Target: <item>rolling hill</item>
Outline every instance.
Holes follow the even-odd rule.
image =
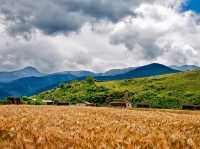
[[[74,82],[70,84],[63,85],[55,89],[44,92],[33,97],[39,100],[39,101],[43,99],[50,99],[54,100],[55,99],[64,100],[71,103],[74,103],[87,101],[96,103],[100,105],[105,105],[112,101],[119,100],[129,100],[134,106],[138,103],[149,103],[152,107],[169,108],[180,108],[184,104],[200,104],[200,71],[192,71],[188,72],[184,72],[175,74],[164,75],[155,77],[141,78],[124,80],[104,82],[93,82],[88,80],[79,82]]]

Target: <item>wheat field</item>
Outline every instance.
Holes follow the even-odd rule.
[[[81,148],[88,149],[121,149],[125,148],[132,149],[181,149],[185,148],[187,149],[200,148],[200,112],[181,111],[173,110],[154,110],[134,109],[130,110],[106,108],[74,107],[39,106],[0,106],[0,149],[77,149]]]

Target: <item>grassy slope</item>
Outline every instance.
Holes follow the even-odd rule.
[[[45,92],[33,98],[42,99],[46,98],[49,99],[59,99],[66,100],[72,102],[77,102],[86,101],[95,102],[101,104],[106,104],[113,100],[122,99],[127,99],[134,104],[141,103],[150,103],[153,107],[172,108],[180,108],[182,104],[187,103],[196,104],[200,104],[200,71],[192,71],[190,72],[180,73],[155,77],[135,79],[117,81],[103,82],[89,83],[86,81],[79,82],[75,82],[69,85],[63,85],[62,87],[46,92]]]
[[[99,83],[99,84],[116,91],[122,91],[129,90],[127,91],[132,92],[135,94],[132,100],[133,103],[138,102],[147,102],[153,104],[154,106],[169,107],[177,106],[181,106],[181,104],[186,103],[200,104],[200,71],[192,71],[190,72],[180,73],[176,74],[166,75],[155,77],[137,79],[118,81],[107,82]]]
[[[41,101],[42,100],[44,99],[49,100],[59,100],[69,102],[72,104],[74,103],[78,103],[86,101],[93,102],[100,104],[107,104],[111,101],[107,98],[112,91],[106,88],[101,86],[97,86],[95,82],[91,82],[83,81],[80,82],[76,81],[71,82],[73,83],[68,84],[64,84],[59,87],[49,91],[41,93],[41,94],[32,97]]]

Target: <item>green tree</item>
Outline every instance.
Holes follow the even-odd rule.
[[[86,78],[86,82],[91,85],[95,84],[95,81],[93,77],[90,76]]]

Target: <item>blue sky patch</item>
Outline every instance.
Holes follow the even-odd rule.
[[[185,5],[183,9],[186,11],[189,10],[191,10],[197,13],[200,13],[200,0],[188,0],[187,4]]]

